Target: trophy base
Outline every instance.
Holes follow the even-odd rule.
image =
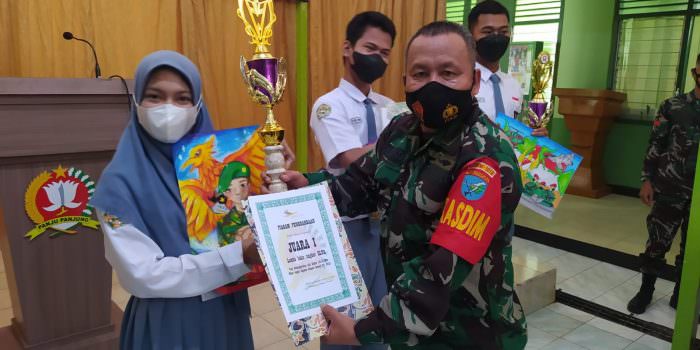
[[[267,169],[266,173],[272,179],[268,186],[269,192],[276,193],[287,191],[287,184],[280,180],[280,176],[287,170],[284,167],[285,163],[282,145],[276,145],[272,146],[263,147],[266,154],[265,159],[265,164]]]

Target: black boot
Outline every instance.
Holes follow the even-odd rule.
[[[683,256],[684,255],[680,254],[676,256],[675,262],[676,270],[675,269],[676,277],[676,281],[672,295],[670,299],[669,304],[672,308],[676,309],[678,304],[679,290],[681,281],[683,266]]]
[[[656,275],[644,273],[642,276],[642,283],[641,287],[639,291],[630,301],[627,306],[628,311],[634,314],[640,314],[644,313],[649,304],[651,303],[654,290],[654,285],[656,281]]]
[[[680,282],[676,282],[672,295],[670,299],[669,304],[672,308],[676,309],[678,304]]]

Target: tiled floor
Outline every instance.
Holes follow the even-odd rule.
[[[557,286],[570,293],[583,297],[624,312],[627,301],[636,291],[641,281],[640,275],[636,272],[515,237],[513,242],[514,248],[513,261],[521,278],[557,267]],[[528,316],[529,332],[528,349],[669,349],[668,343],[592,316],[583,312],[555,303]],[[252,324],[256,349],[293,349],[282,313],[268,284],[251,287],[250,296],[253,314]],[[655,302],[646,313],[637,317],[673,328],[675,311],[668,306],[668,299],[673,287],[671,282],[658,280],[655,296]],[[0,258],[0,327],[8,326],[12,315],[4,267]],[[113,278],[113,300],[123,309],[130,295],[122,289],[117,279]],[[301,349],[319,349],[319,342],[315,341]]]
[[[659,339],[605,320],[558,303],[555,303],[528,316],[528,343],[526,349],[577,350],[606,350],[619,349],[652,350],[671,349],[671,343]]]
[[[516,212],[516,224],[584,242],[613,249],[635,255],[643,251],[647,237],[646,218],[650,208],[642,204],[638,198],[616,195],[612,194],[598,199],[593,199],[571,195],[565,195],[551,220],[537,214],[523,206],[519,206]],[[666,257],[668,262],[673,263],[675,256],[679,250],[680,235],[677,235],[673,245]]]
[[[628,313],[626,306],[630,299],[638,290],[641,284],[641,273],[613,265],[516,237],[513,238],[514,254],[513,260],[524,263],[528,268],[543,272],[553,267],[557,268],[557,288],[569,293],[624,313]],[[675,283],[662,279],[658,279],[655,286],[654,298],[652,303],[644,314],[636,315],[640,319],[656,323],[670,328],[674,328],[675,318],[675,311],[668,304]],[[536,313],[528,317],[528,321],[536,317]],[[700,327],[696,336],[700,339]],[[634,349],[644,349],[636,345]]]

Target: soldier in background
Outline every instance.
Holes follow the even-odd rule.
[[[695,82],[694,91],[667,99],[661,105],[654,123],[642,173],[642,185],[640,196],[643,203],[653,208],[647,218],[648,239],[644,253],[640,254],[643,277],[640,291],[632,298],[627,307],[630,312],[637,314],[643,313],[651,302],[655,283],[660,270],[665,265],[665,254],[669,251],[677,230],[681,227],[681,237],[680,252],[675,261],[676,271],[676,284],[669,304],[675,309],[677,305],[679,289],[688,224],[700,134],[700,84],[699,80],[700,66],[700,55],[697,56],[695,67],[690,71]]]

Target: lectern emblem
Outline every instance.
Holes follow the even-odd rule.
[[[25,209],[29,218],[37,225],[24,236],[32,240],[48,230],[54,231],[50,237],[60,233],[74,234],[78,232],[70,229],[79,224],[83,226],[95,229],[99,229],[99,222],[92,219],[92,208],[87,205],[95,190],[95,183],[83,171],[73,167],[66,169],[59,165],[50,172],[44,171],[32,180],[25,193]]]

